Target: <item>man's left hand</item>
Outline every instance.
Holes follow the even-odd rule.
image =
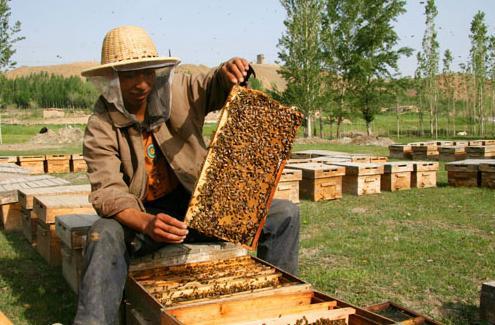
[[[223,64],[221,70],[225,77],[229,80],[232,85],[238,84],[244,81],[244,80],[247,75],[249,68],[249,64],[247,60],[239,57],[234,57]]]

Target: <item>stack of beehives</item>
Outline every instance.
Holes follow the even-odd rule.
[[[9,162],[14,163],[28,170],[33,174],[54,173],[84,172],[87,170],[86,164],[81,154],[53,154],[49,155],[36,155],[14,156],[0,156],[0,162]]]
[[[430,160],[453,161],[468,159],[490,159],[495,157],[495,140],[473,140],[469,141],[459,140],[454,141],[441,141],[419,142],[404,144],[395,144],[389,146],[389,157],[396,159]]]
[[[448,173],[448,181],[449,185],[459,187],[457,186],[470,187],[480,187],[495,188],[495,159],[469,159],[465,160],[448,163],[444,166]]]

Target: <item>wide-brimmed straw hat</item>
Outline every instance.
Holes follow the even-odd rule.
[[[144,29],[136,26],[122,26],[111,30],[107,33],[103,41],[101,59],[101,65],[81,71],[81,75],[87,77],[106,75],[110,70],[114,69],[118,71],[143,69],[150,68],[160,68],[178,64],[181,59],[174,57],[160,57],[152,40]]]

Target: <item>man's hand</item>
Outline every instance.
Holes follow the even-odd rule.
[[[158,242],[175,243],[182,243],[186,237],[188,233],[187,226],[182,222],[168,215],[160,213],[151,218],[145,228],[143,232],[154,240]]]
[[[244,81],[244,79],[247,75],[249,69],[249,65],[248,61],[242,58],[236,57],[229,60],[223,64],[221,70],[225,77],[229,80],[232,85],[238,84]]]

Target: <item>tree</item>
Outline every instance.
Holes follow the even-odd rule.
[[[16,62],[12,60],[12,56],[14,55],[16,51],[13,47],[14,44],[19,41],[24,39],[26,37],[19,36],[15,36],[19,34],[21,27],[21,23],[17,20],[12,27],[9,22],[11,14],[9,4],[10,0],[0,0],[0,72],[13,68],[16,64]]]
[[[444,81],[444,92],[447,104],[447,132],[449,135],[450,121],[450,114],[452,109],[453,117],[453,133],[455,136],[456,129],[455,125],[456,119],[455,104],[455,100],[454,96],[455,89],[453,83],[453,77],[451,69],[453,58],[451,51],[448,49],[444,51],[443,64],[443,74],[442,74]]]
[[[480,136],[485,136],[485,118],[486,120],[484,105],[485,87],[487,68],[487,60],[488,44],[487,27],[485,23],[485,16],[484,12],[478,11],[475,15],[471,23],[470,33],[471,45],[470,55],[471,59],[471,63],[474,75],[474,82],[475,92],[474,101],[475,117],[476,115],[479,123],[478,132]]]
[[[426,66],[424,57],[420,51],[418,51],[416,56],[417,60],[417,67],[415,71],[414,78],[415,87],[416,91],[416,96],[419,113],[418,111],[419,117],[418,121],[419,135],[424,137],[424,109],[426,82]]]
[[[428,0],[425,6],[426,26],[425,33],[422,40],[423,56],[426,72],[426,83],[425,92],[430,114],[430,134],[438,138],[437,90],[437,86],[436,77],[438,73],[439,59],[439,44],[437,40],[437,33],[435,27],[435,19],[438,13],[435,3],[435,0]]]
[[[488,48],[488,78],[490,79],[491,99],[491,117],[492,135],[495,135],[495,36],[491,36],[489,39]]]
[[[321,0],[281,0],[281,3],[287,13],[287,17],[284,23],[286,30],[280,39],[278,44],[279,50],[278,56],[282,64],[280,72],[283,77],[287,82],[287,88],[284,95],[294,105],[302,112],[306,115],[305,136],[312,137],[311,117],[314,116],[314,111],[318,109],[321,103],[321,87],[322,83],[321,70],[321,50],[320,46],[321,18],[322,4]]]

